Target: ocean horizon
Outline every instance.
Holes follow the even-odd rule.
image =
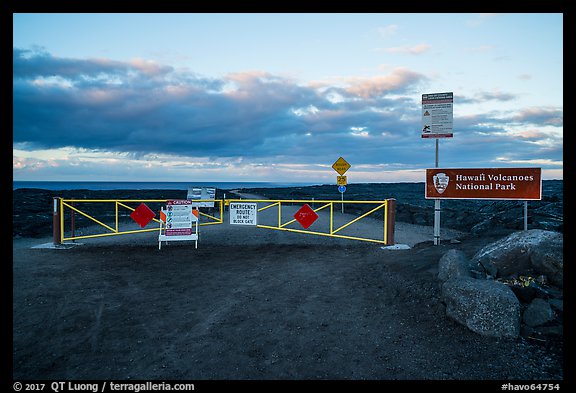
[[[151,181],[147,182],[131,181],[13,181],[13,190],[27,188],[42,189],[54,191],[67,190],[79,190],[83,189],[90,190],[152,190],[156,189],[167,190],[186,190],[192,187],[211,187],[223,190],[230,190],[246,188],[272,188],[295,187],[302,187],[326,185],[333,185],[329,183],[283,182],[157,182]],[[543,180],[543,184],[558,181],[562,182],[562,179],[555,179],[551,180]],[[363,182],[358,184],[368,184],[373,182]],[[410,183],[420,183],[424,184],[424,182],[407,182]],[[390,184],[403,183],[401,182],[393,182]]]
[[[286,182],[185,182],[123,181],[13,181],[13,190],[25,188],[45,189],[54,191],[65,190],[77,190],[81,189],[94,190],[148,190],[153,189],[176,190],[186,190],[191,187],[212,187],[224,190],[230,190],[244,188],[266,188],[297,187],[319,185],[322,183]]]

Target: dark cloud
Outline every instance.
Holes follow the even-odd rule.
[[[77,78],[82,75],[97,75],[103,73],[126,73],[128,69],[127,65],[119,62],[98,60],[84,60],[57,58],[53,57],[47,52],[41,49],[31,50],[13,48],[13,74],[14,78],[25,78],[48,77],[55,76]]]
[[[71,59],[57,58],[42,50],[15,49],[13,53],[13,141],[20,149],[57,148],[69,146],[97,150],[129,153],[136,156],[151,153],[180,155],[186,157],[210,157],[214,159],[244,157],[262,162],[311,163],[326,162],[341,154],[358,164],[407,163],[426,166],[427,161],[433,162],[433,148],[421,139],[419,134],[421,85],[428,80],[424,75],[405,69],[398,69],[379,77],[347,80],[345,86],[305,86],[293,80],[262,72],[246,72],[230,74],[220,79],[203,78],[191,72],[141,60],[123,62],[100,59]],[[466,118],[454,118],[457,131],[481,138],[504,131],[508,121],[547,125],[561,125],[562,112],[558,110],[527,110],[519,112],[507,120],[488,114]],[[514,99],[514,95],[501,93],[481,93],[472,98],[455,97],[466,102],[493,100],[505,101]],[[482,153],[471,146],[463,146],[454,138],[469,160],[481,160]],[[500,135],[500,139],[512,147],[515,142]]]
[[[508,93],[496,92],[480,92],[472,96],[454,95],[454,103],[461,104],[476,104],[491,101],[498,101],[502,102],[511,101],[517,99],[517,95],[512,94]]]

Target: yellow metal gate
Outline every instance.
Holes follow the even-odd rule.
[[[225,207],[234,202],[256,203],[258,207],[258,228],[363,241],[390,245],[394,245],[394,234],[396,203],[395,198],[377,201],[298,200],[238,199],[199,200],[196,202],[214,202],[214,208],[200,210],[201,219],[200,226],[224,224],[225,218]],[[156,205],[165,204],[167,199],[128,199],[122,200],[70,199],[54,198],[54,243],[59,244],[66,241],[158,231],[158,225],[145,229],[134,229],[134,223],[127,217],[142,203]],[[294,216],[294,212],[306,204],[319,215],[317,222],[304,229]],[[374,228],[374,220],[381,224],[381,230],[369,236],[358,231],[350,231],[362,220],[372,220],[371,228]],[[92,233],[80,232],[76,221],[80,216],[85,223],[93,224]],[[151,222],[160,223],[159,218],[153,218]],[[98,209],[88,207],[91,205],[101,205]],[[160,208],[152,209],[159,212]],[[345,207],[347,212],[343,214]],[[106,209],[101,208],[104,204]]]

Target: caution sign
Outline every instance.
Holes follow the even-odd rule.
[[[230,225],[248,225],[257,226],[257,203],[230,202],[229,207]]]
[[[198,219],[198,211],[192,209],[192,200],[168,200],[165,212],[161,210],[161,215],[166,226],[165,235],[168,236],[188,236],[193,234],[193,225]]]
[[[339,158],[332,166],[333,169],[342,176],[346,173],[346,172],[351,166],[344,158],[340,157]]]
[[[161,209],[160,215],[159,249],[161,249],[162,241],[168,242],[171,241],[182,241],[191,240],[195,241],[195,246],[197,249],[198,233],[198,228],[199,214],[198,210],[193,208],[191,200],[168,200],[165,209]]]
[[[337,185],[343,185],[343,186],[347,185],[347,176],[337,176]]]

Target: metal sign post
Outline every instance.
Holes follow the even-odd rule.
[[[528,229],[528,202],[526,199],[524,202],[524,231],[527,231]]]
[[[337,177],[338,190],[341,194],[342,202],[342,215],[344,211],[343,195],[346,190],[347,178],[344,174],[351,166],[343,157],[339,157],[337,161],[331,166],[335,171],[339,173],[340,176]]]
[[[440,245],[440,230],[441,208],[441,203],[440,199],[435,199],[434,218],[434,245]],[[435,165],[437,169],[439,166],[439,140],[437,137],[436,142]]]
[[[439,138],[449,138],[453,137],[453,92],[446,92],[442,93],[422,94],[422,138],[436,138],[436,148],[435,167],[438,168],[439,160]],[[440,245],[440,200],[436,198],[434,213],[434,245]]]
[[[338,185],[338,190],[341,194],[342,206],[342,215],[344,212],[344,200],[343,196],[345,191],[346,191],[346,186],[342,185],[340,185],[339,187]]]

